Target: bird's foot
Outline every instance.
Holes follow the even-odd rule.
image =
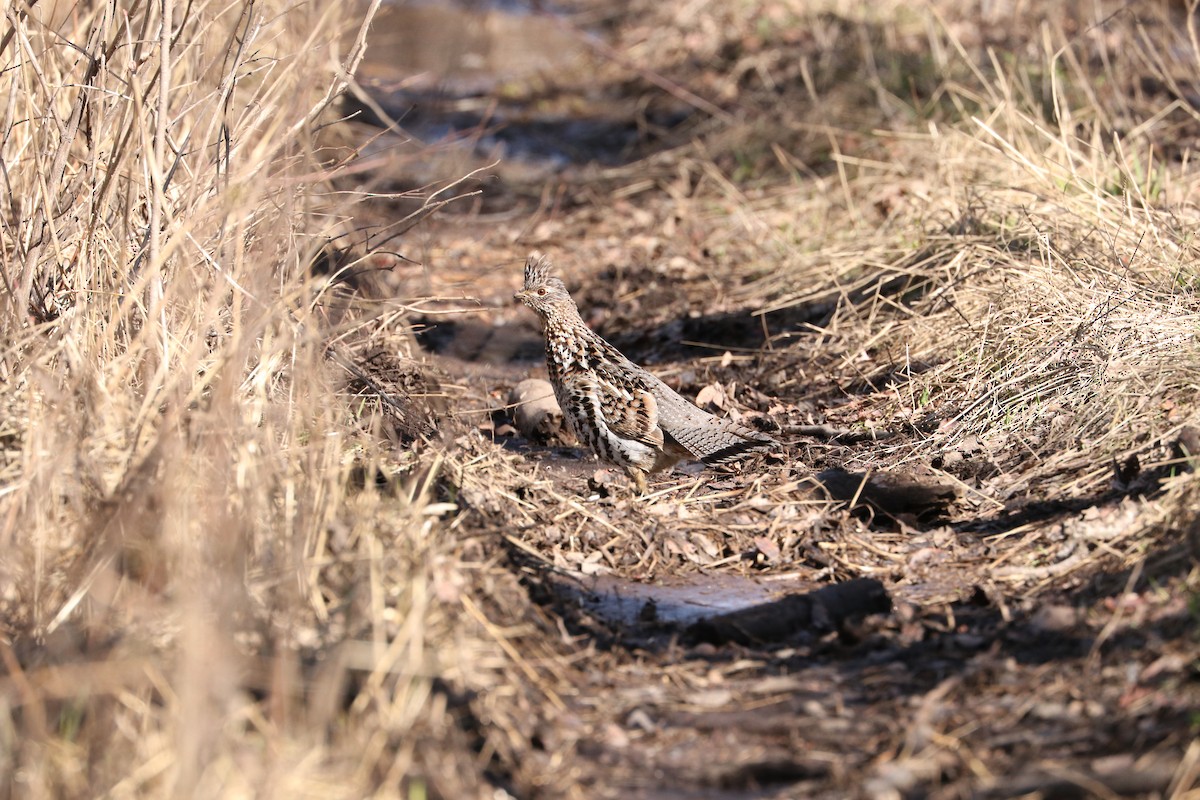
[[[630,469],[628,472],[638,491],[639,495],[644,496],[649,493],[646,473],[640,470]]]

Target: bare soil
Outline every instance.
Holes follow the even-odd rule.
[[[447,476],[445,489],[470,509],[463,526],[481,545],[480,561],[507,566],[512,584],[487,611],[494,626],[524,631],[513,644],[530,655],[534,678],[523,689],[533,713],[508,757],[492,756],[495,780],[518,796],[757,797],[840,796],[1166,796],[1191,766],[1198,704],[1195,609],[1189,584],[1197,531],[1164,528],[1135,566],[1119,556],[1120,540],[1155,497],[1155,481],[1142,478],[1076,495],[1024,484],[1028,445],[1014,437],[1004,447],[974,443],[915,459],[939,418],[891,424],[878,437],[849,444],[785,433],[813,418],[839,431],[863,430],[872,406],[888,397],[816,341],[773,354],[738,319],[752,320],[753,308],[723,312],[718,326],[693,323],[689,312],[711,297],[710,280],[673,276],[667,296],[643,273],[621,278],[577,265],[571,281],[601,332],[691,397],[714,383],[734,391],[737,412],[760,415],[783,431],[784,452],[725,472],[689,470],[658,477],[646,499],[581,451],[520,440],[502,406],[510,385],[539,370],[534,323],[515,309],[497,308],[466,324],[429,322],[429,359],[456,387],[454,406],[491,412],[451,418],[465,462],[483,459],[474,478]],[[843,604],[796,615],[794,598],[857,578],[871,578],[887,595],[883,603],[864,587]],[[774,624],[713,642],[695,623],[754,606]],[[502,304],[518,278],[516,265],[471,280],[486,303]],[[500,691],[473,700],[461,722],[485,741]],[[589,298],[604,296],[619,315],[588,308]],[[680,342],[701,341],[706,331],[718,356]],[[542,650],[554,653],[554,674],[543,673]],[[646,330],[684,330],[677,339]]]
[[[1012,426],[1007,396],[962,357],[963,327],[987,331],[984,311],[946,301],[959,281],[986,285],[991,247],[1036,262],[1030,243],[999,229],[1018,206],[971,208],[956,217],[901,213],[925,193],[937,194],[935,173],[847,191],[888,235],[906,225],[921,242],[912,249],[862,237],[867,255],[839,274],[837,246],[788,283],[759,224],[798,224],[791,247],[809,253],[836,239],[847,259],[854,245],[829,233],[849,211],[818,207],[812,195],[837,192],[840,150],[917,167],[924,162],[866,123],[861,98],[847,88],[830,153],[782,110],[806,102],[799,78],[772,98],[746,88],[731,107],[741,120],[714,134],[691,121],[643,140],[628,169],[504,172],[499,189],[449,206],[403,240],[407,258],[379,279],[386,294],[442,298],[408,317],[443,404],[434,431],[413,446],[444,454],[438,498],[460,509],[453,527],[474,577],[461,590],[505,656],[502,666],[469,670],[437,687],[478,755],[481,785],[522,797],[756,798],[763,797],[1195,797],[1200,773],[1196,515],[1197,487],[1178,488],[1195,400],[1149,393],[1152,421],[1129,447],[1115,448],[1073,417],[1073,394],[1051,390],[1028,424]],[[526,254],[538,248],[554,258],[589,323],[630,357],[715,413],[738,415],[776,434],[782,451],[720,472],[687,467],[653,478],[650,496],[636,497],[623,477],[565,441],[533,442],[520,436],[505,398],[516,382],[545,374],[535,319],[510,301]],[[831,15],[796,40],[770,43],[731,34],[714,60],[656,64],[672,83],[719,95],[721,68],[788,69],[778,54],[829,58],[820,37],[856,34],[921,92],[920,45]],[[809,174],[789,173],[755,131],[770,125]],[[910,347],[901,329],[914,317],[946,326],[946,337]],[[663,92],[632,79],[605,90],[626,100]],[[1090,247],[1087,231],[1063,229],[1060,250]],[[938,272],[965,253],[976,265],[952,276]],[[951,372],[960,389],[918,396]],[[640,23],[632,16],[608,22],[634,39]],[[978,45],[996,44],[1001,34],[983,24]],[[984,401],[1001,407],[996,417],[981,417]],[[731,178],[746,159],[752,179]]]

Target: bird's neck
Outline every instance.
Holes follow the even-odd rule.
[[[553,312],[543,317],[543,325],[547,338],[553,334],[560,335],[577,335],[580,328],[590,331],[583,321],[578,309],[574,304],[570,303],[555,308]]]
[[[571,304],[544,318],[545,342],[548,362],[564,366],[575,365],[589,367],[600,361],[624,361],[623,357],[618,350],[587,326],[575,306]]]

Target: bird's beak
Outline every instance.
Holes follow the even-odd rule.
[[[525,290],[522,290],[514,293],[513,298],[516,301],[524,302],[528,296]]]

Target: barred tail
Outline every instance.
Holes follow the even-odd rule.
[[[763,452],[775,449],[780,445],[773,439],[743,426],[727,423],[710,417],[703,425],[696,427],[683,425],[664,432],[668,436],[698,459],[709,465],[716,465],[733,461],[755,452]]]
[[[655,378],[652,382],[652,390],[658,402],[658,421],[667,441],[674,443],[697,459],[711,465],[726,463],[754,452],[762,452],[780,448],[779,443],[769,436],[744,425],[715,417],[697,407]]]

